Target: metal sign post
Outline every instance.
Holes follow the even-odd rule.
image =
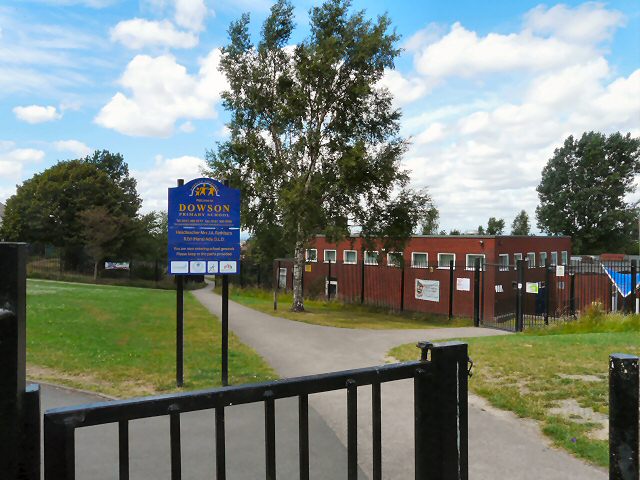
[[[183,280],[185,275],[223,274],[222,322],[222,384],[226,386],[228,382],[228,279],[227,274],[238,274],[240,267],[240,190],[229,188],[227,180],[223,183],[210,178],[198,178],[185,183],[180,179],[177,186],[168,190],[168,252],[169,274],[177,275],[177,386],[183,386]]]

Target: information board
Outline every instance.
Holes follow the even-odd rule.
[[[439,297],[440,290],[439,281],[435,280],[427,280],[415,279],[415,299],[437,302],[439,302],[440,295]]]
[[[217,180],[206,178],[197,178],[181,186],[168,189],[168,252],[169,274],[192,275],[215,274],[238,274],[240,266],[240,191],[226,186]]]

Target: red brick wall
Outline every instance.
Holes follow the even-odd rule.
[[[563,249],[571,254],[570,238],[565,237],[418,236],[412,237],[402,252],[405,260],[404,279],[404,309],[409,311],[426,312],[447,315],[449,311],[450,273],[448,268],[438,268],[438,253],[452,253],[456,255],[453,290],[453,315],[473,316],[473,292],[474,272],[466,269],[466,254],[484,254],[486,264],[497,264],[499,253],[509,253],[510,263],[514,264],[513,253],[522,253],[525,260],[528,252],[536,252],[536,263],[539,264],[539,252],[546,251],[550,262],[552,251],[557,251],[559,262]],[[325,281],[328,274],[329,265],[324,262],[324,249],[336,249],[337,264],[331,264],[331,277],[338,280],[338,297],[346,301],[359,302],[361,297],[363,262],[363,241],[359,237],[344,240],[336,244],[328,242],[324,236],[317,236],[309,248],[317,248],[317,262],[308,262],[304,276],[305,294],[325,294]],[[387,265],[386,253],[381,247],[377,247],[379,254],[379,266],[364,265],[364,285],[365,303],[399,309],[401,304],[402,269]],[[493,316],[495,309],[500,310],[502,304],[510,305],[510,300],[515,301],[515,293],[512,288],[512,282],[516,277],[512,267],[508,272],[502,272],[496,267],[489,266],[481,277],[483,284],[481,305],[485,316]],[[440,302],[433,302],[415,298],[415,279],[439,280]],[[428,253],[428,268],[415,268],[411,266],[411,252]],[[353,265],[343,263],[345,250],[357,250],[357,264]],[[537,267],[527,274],[528,281],[538,281],[537,276],[545,277],[543,269]],[[457,278],[469,278],[470,291],[457,290]],[[287,288],[291,288],[291,264],[282,262],[281,266],[287,267]],[[503,285],[503,292],[495,293],[495,284]]]

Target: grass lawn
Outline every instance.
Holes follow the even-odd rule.
[[[273,310],[273,292],[260,289],[250,288],[243,289],[230,285],[230,299],[249,307],[266,313],[297,321],[319,325],[343,328],[362,329],[417,329],[428,328],[473,326],[472,319],[456,317],[449,322],[446,316],[432,315],[424,313],[392,312],[388,309],[378,307],[347,304],[337,301],[326,301],[305,299],[305,312],[291,312],[292,294],[278,293],[278,311]]]
[[[538,420],[543,431],[554,443],[595,464],[603,466],[608,465],[608,357],[610,353],[640,354],[640,316],[624,317],[591,312],[578,322],[555,328],[508,336],[465,339],[469,344],[470,356],[474,362],[474,374],[469,384],[471,390],[487,399],[497,408],[514,411],[517,415]],[[401,360],[413,360],[415,356],[415,344],[395,347],[389,354]]]
[[[38,280],[28,280],[27,360],[29,377],[35,380],[48,381],[122,397],[175,391],[175,292],[169,291],[126,287],[77,284]],[[189,293],[185,293],[185,389],[199,389],[220,385],[220,323]],[[254,352],[230,333],[229,346],[229,378],[232,385],[276,378],[275,372]]]

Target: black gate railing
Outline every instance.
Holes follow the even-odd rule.
[[[382,479],[381,430],[381,383],[414,378],[415,438],[415,479],[468,479],[467,442],[467,344],[453,342],[439,345],[421,344],[423,358],[419,361],[395,364],[232,387],[55,409],[46,412],[44,418],[44,436],[45,480],[71,480],[75,478],[75,431],[79,428],[114,423],[119,425],[119,480],[129,479],[129,444],[128,423],[133,420],[167,415],[170,428],[171,480],[181,479],[181,450],[180,415],[187,412],[215,409],[215,439],[216,479],[226,479],[225,458],[225,409],[234,405],[260,402],[264,403],[265,437],[265,479],[276,479],[275,402],[282,398],[299,397],[299,437],[300,479],[309,479],[309,440],[308,403],[309,395],[344,389],[347,394],[347,470],[349,480],[356,480],[358,471],[357,432],[358,388],[372,385],[372,417],[373,479]]]

